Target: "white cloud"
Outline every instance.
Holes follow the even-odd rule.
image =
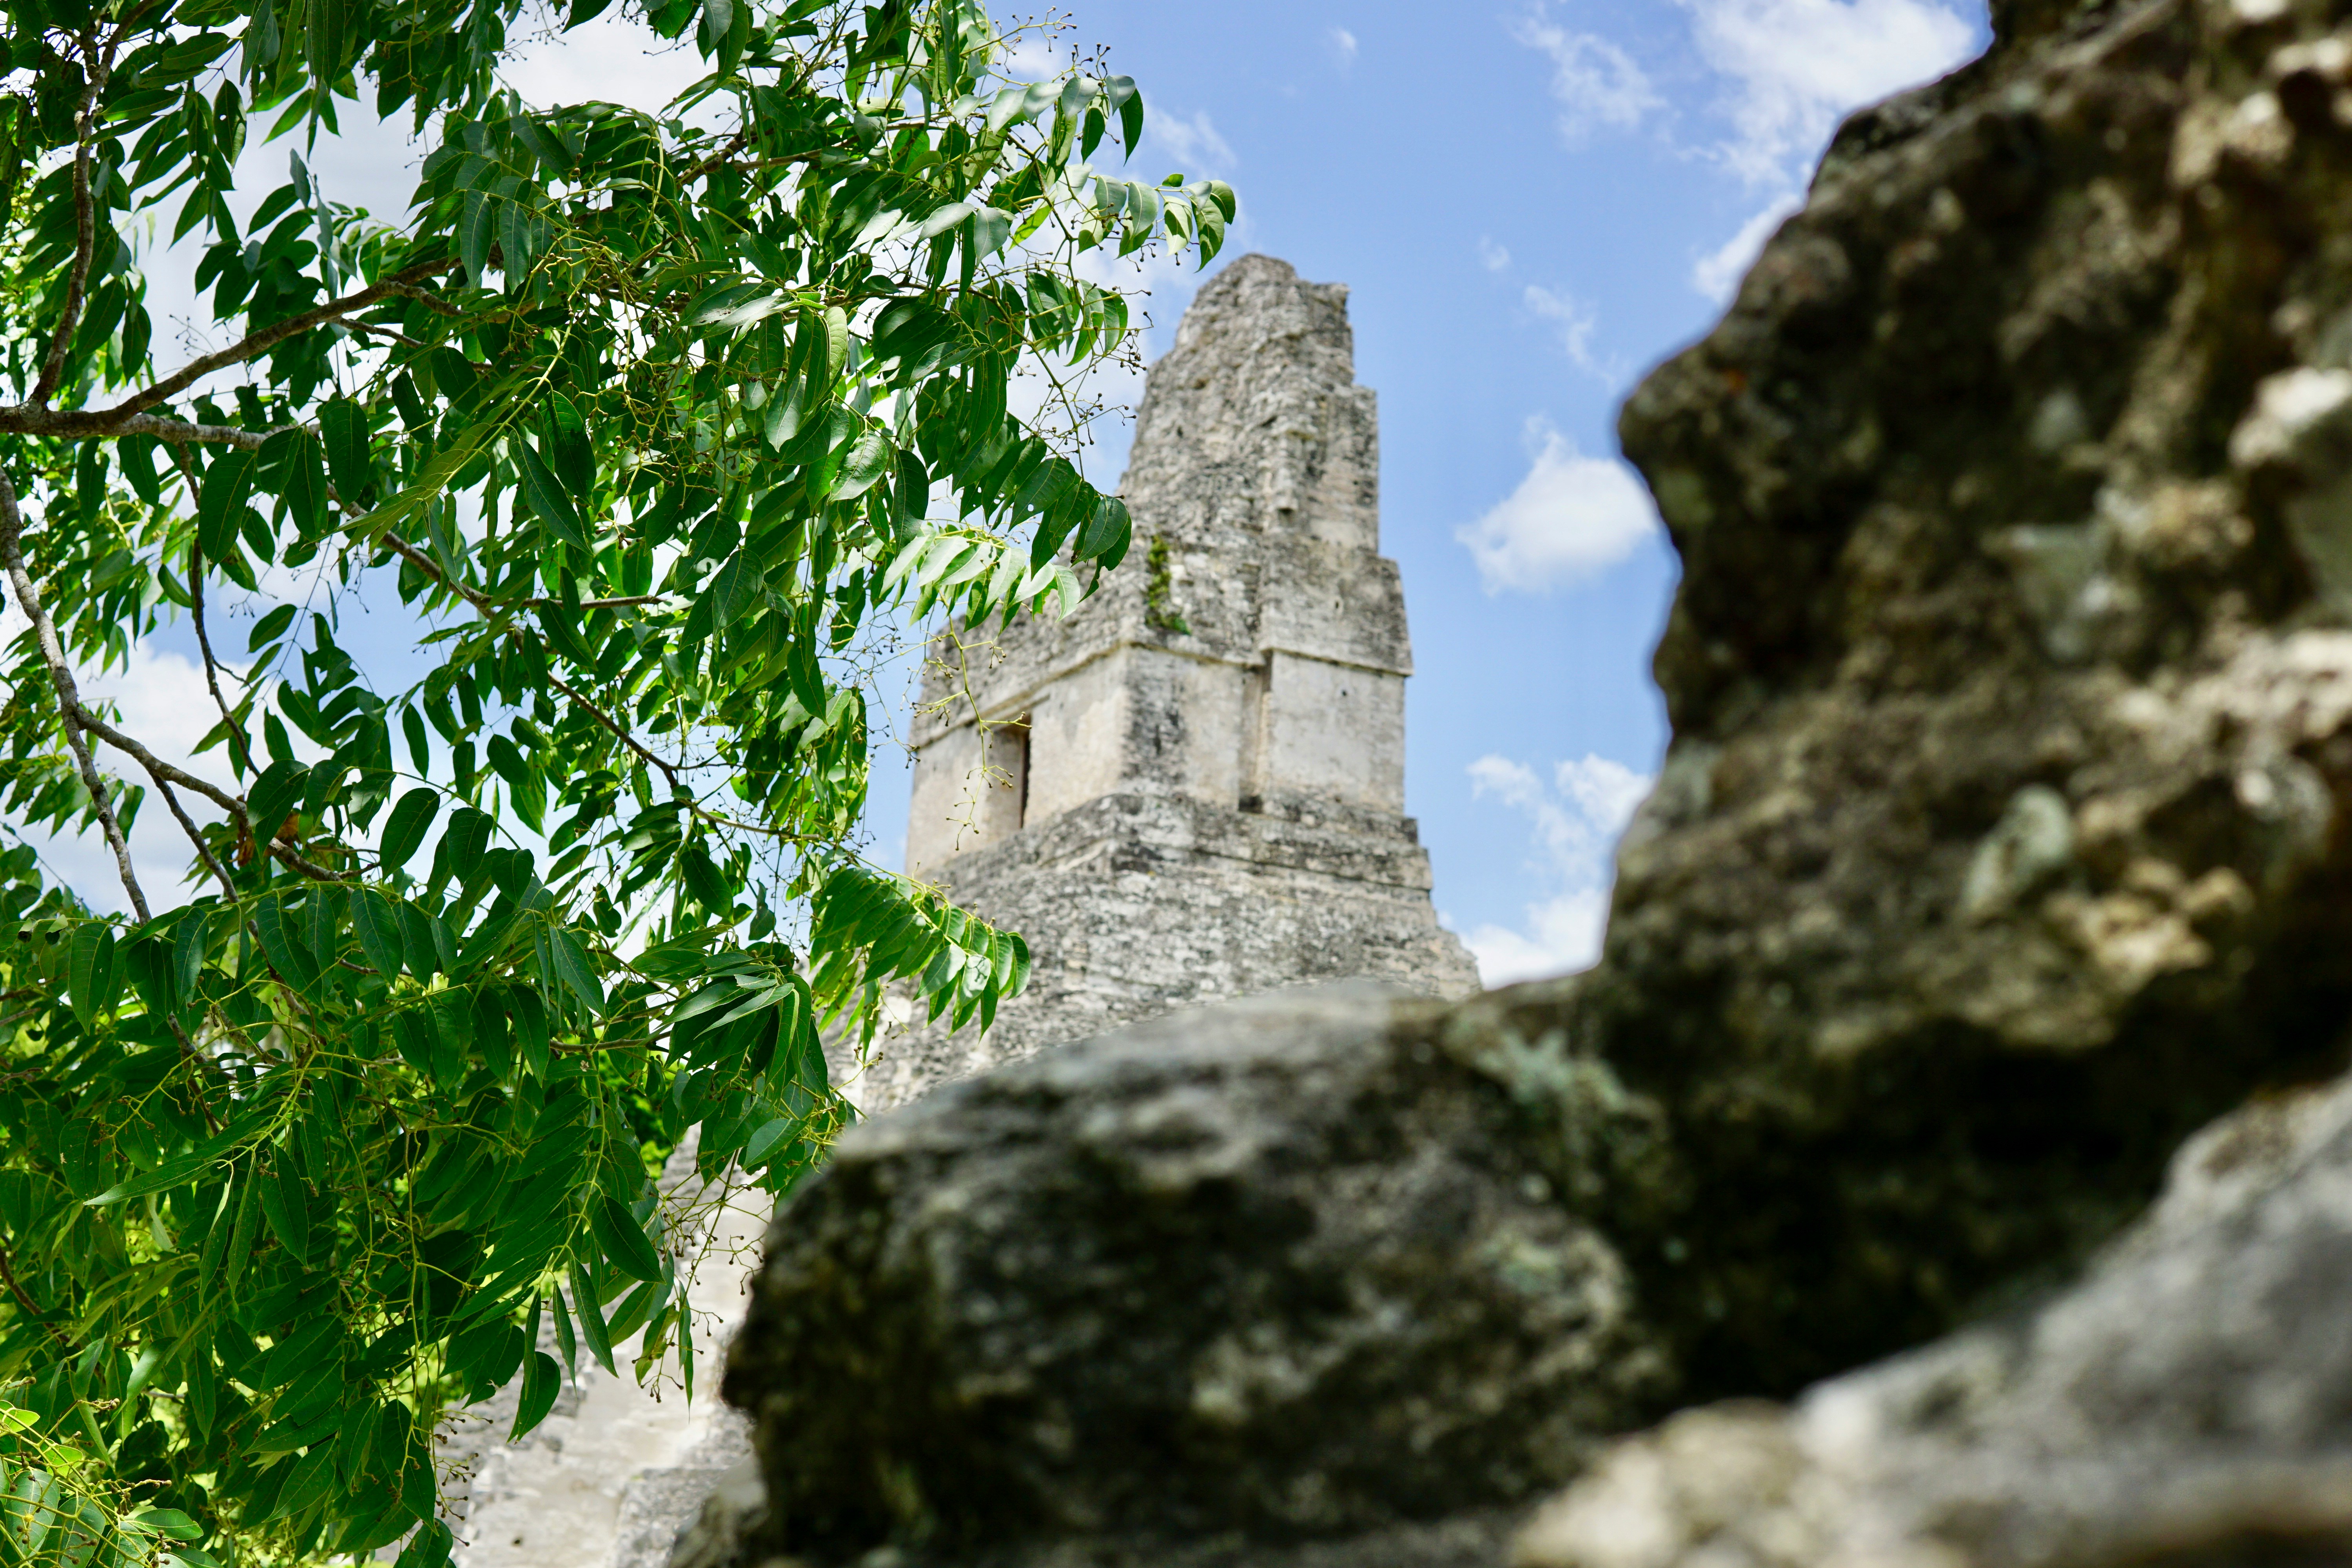
[[[1511,263],[1511,255],[1508,248],[1486,237],[1481,237],[1477,245],[1480,260],[1486,269],[1498,273],[1507,270]]]
[[[1200,110],[1190,118],[1155,111],[1147,118],[1147,140],[1156,151],[1172,159],[1188,174],[1213,174],[1229,170],[1239,161],[1231,147],[1219,134],[1206,110]]]
[[[1630,130],[1664,102],[1639,65],[1621,47],[1592,34],[1569,31],[1551,21],[1541,3],[1510,27],[1514,39],[1549,57],[1553,68],[1551,89],[1560,107],[1559,125],[1562,136],[1572,143],[1601,129]]]
[[[1338,67],[1344,73],[1351,68],[1359,53],[1359,41],[1354,34],[1347,28],[1334,26],[1328,30],[1327,37],[1334,54]]]
[[[199,667],[189,658],[143,641],[131,645],[125,667],[103,673],[81,671],[79,684],[87,701],[117,705],[121,728],[167,759],[225,790],[236,788],[225,746],[196,756],[193,749],[219,719]],[[193,890],[182,884],[194,857],[186,838],[151,781],[132,760],[95,742],[94,751],[100,771],[124,783],[144,786],[147,793],[129,837],[134,869],[152,910],[174,907]],[[129,912],[131,907],[110,849],[95,826],[85,834],[56,836],[36,829],[21,836],[38,851],[50,872],[100,911]],[[217,821],[221,813],[191,791],[176,791],[184,807],[200,823]],[[26,625],[12,602],[0,622],[0,637],[14,638]]]
[[[1490,988],[1572,973],[1591,967],[1599,958],[1608,914],[1608,891],[1590,889],[1560,895],[1528,908],[1528,933],[1491,923],[1479,925],[1462,938],[1477,965],[1482,984]]]
[[[1727,304],[1750,265],[1782,221],[1803,205],[1801,199],[1791,193],[1777,198],[1748,220],[1729,241],[1695,264],[1691,279],[1693,287],[1701,294],[1719,304]]]
[[[1593,353],[1592,339],[1597,327],[1597,314],[1593,308],[1572,296],[1531,284],[1523,289],[1523,304],[1532,314],[1555,324],[1563,350],[1574,364],[1613,387],[1622,378],[1622,367],[1613,360],[1603,362]]]
[[[1475,796],[1495,798],[1529,818],[1545,878],[1555,889],[1548,898],[1527,906],[1525,931],[1492,924],[1482,925],[1465,936],[1487,986],[1587,968],[1598,956],[1606,922],[1614,846],[1655,780],[1612,760],[1590,753],[1581,760],[1558,762],[1549,783],[1525,763],[1491,753],[1469,767]]]
[[[1811,156],[1841,118],[1854,109],[1948,71],[1969,57],[1977,43],[1977,28],[1944,0],[1677,0],[1692,16],[1694,40],[1705,63],[1734,84],[1724,109],[1733,133],[1717,150],[1727,165],[1754,184],[1787,184],[1794,178],[1793,162]]]
[[[1008,77],[1021,80],[1043,80],[1055,76],[1071,63],[1068,56],[1056,48],[1052,38],[1039,32],[1023,32],[997,60],[998,69]]]
[[[1472,552],[1486,592],[1541,592],[1584,576],[1623,559],[1660,524],[1643,484],[1622,460],[1582,456],[1574,443],[1539,418],[1530,421],[1527,430],[1533,453],[1530,471],[1511,495],[1479,519],[1456,530],[1455,538]]]
[[[709,68],[689,43],[662,39],[634,13],[614,9],[567,31],[557,31],[523,42],[505,77],[527,103],[547,106],[591,101],[613,101],[652,113],[665,108],[677,94],[707,74]]]

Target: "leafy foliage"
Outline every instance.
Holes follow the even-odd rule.
[[[1036,84],[1001,75],[1010,41],[972,0],[655,0],[643,19],[698,49],[709,73],[662,116],[603,103],[530,107],[499,80],[517,0],[19,0],[0,65],[32,72],[29,91],[0,95],[0,361],[18,399],[0,410],[0,569],[29,627],[13,643],[0,721],[0,801],[9,828],[101,834],[116,853],[131,917],[101,917],[21,846],[1,856],[0,1199],[0,1562],[293,1561],[406,1542],[411,1564],[446,1556],[429,1438],[446,1409],[518,1384],[517,1434],[543,1418],[579,1353],[695,1384],[695,1329],[682,1293],[698,1216],[653,1174],[690,1133],[713,1191],[788,1189],[847,1119],[824,1047],[866,1047],[892,984],[956,1027],[986,1024],[1027,977],[1024,944],[855,855],[870,739],[855,652],[888,618],[1066,612],[1129,548],[1129,520],[1017,405],[1016,375],[1053,387],[1129,346],[1128,300],[1077,270],[1092,249],[1216,251],[1234,204],[1219,184],[1129,181],[1092,161],[1138,144],[1143,107],[1132,81],[1077,68]],[[429,142],[409,221],[391,227],[331,198],[300,161],[241,229],[229,198],[252,117],[318,134],[366,87]],[[193,758],[161,755],[79,686],[179,617],[192,623],[219,719]],[[203,247],[195,279],[231,345],[165,371],[131,242],[150,216]],[[423,675],[395,687],[343,645],[335,606],[362,590],[415,617]],[[125,835],[153,795],[183,828],[193,861],[183,897],[151,902]],[[243,666],[217,658],[204,614],[219,581],[309,586],[251,626]]]

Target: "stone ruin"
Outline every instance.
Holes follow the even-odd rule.
[[[935,648],[918,722],[907,860],[910,873],[948,883],[964,906],[1024,935],[1035,959],[1032,982],[986,1032],[912,1026],[887,1038],[866,1062],[841,1052],[835,1077],[868,1113],[901,1104],[947,1080],[1058,1044],[1189,1005],[1317,981],[1368,977],[1438,996],[1477,990],[1472,961],[1431,906],[1429,861],[1403,809],[1403,687],[1412,661],[1397,567],[1379,554],[1374,394],[1355,384],[1343,287],[1302,283],[1283,262],[1246,256],[1206,285],[1148,383],[1124,492],[1136,520],[1138,558],[1071,616],[949,636]],[[742,1418],[707,1396],[694,1405],[583,1363],[546,1423],[517,1445],[495,1441],[512,1416],[512,1393],[456,1426],[443,1448],[460,1568],[530,1568],[551,1563],[659,1568],[676,1535],[749,1446]],[[740,1319],[759,1225],[738,1205],[682,1245],[708,1247],[691,1296],[697,1310],[732,1327]],[[690,1147],[673,1158],[664,1185],[676,1195],[699,1195]]]
[[[1624,842],[1603,958],[1589,973],[1450,1003],[1341,987],[1167,1016],[963,1079],[856,1130],[776,1217],[724,1392],[755,1420],[758,1456],[678,1548],[681,1568],[2230,1568],[2352,1560],[2352,23],[2341,0],[1993,0],[1996,45],[1979,63],[1852,119],[1717,328],[1643,383],[1620,425],[1685,565],[1655,667],[1675,731],[1660,784]]]
[[[943,882],[961,905],[1026,939],[1035,962],[1030,984],[985,1035],[919,1028],[897,1038],[848,1086],[868,1110],[903,1104],[941,1081],[1180,1007],[1314,981],[1370,976],[1446,997],[1476,992],[1475,968],[1457,938],[1436,924],[1428,861],[1404,807],[1404,688],[1412,659],[1399,572],[1380,552],[1375,394],[1355,384],[1344,287],[1303,283],[1285,262],[1249,255],[1204,286],[1147,383],[1122,492],[1135,521],[1131,559],[1067,618],[1020,618],[1006,629],[961,628],[934,646],[918,711],[907,859],[909,874]]]

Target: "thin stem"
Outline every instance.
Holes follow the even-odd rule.
[[[244,801],[161,759],[141,742],[120,731],[76,701],[76,713],[79,722],[89,733],[136,759],[151,774],[197,793],[227,811],[248,836],[266,851],[306,877],[316,880],[344,881],[350,878],[310,861],[276,837],[274,832],[266,839],[255,831]]]
[[[73,173],[77,243],[58,330],[37,380],[27,401],[34,407],[45,407],[61,378],[70,342],[79,324],[84,302],[89,271],[94,252],[96,223],[89,175],[94,152],[98,104],[110,73],[111,43],[101,52],[95,27],[81,37],[85,89],[77,115],[77,140]]]
[[[131,395],[100,416],[107,419],[129,416],[166,399],[215,371],[255,358],[284,340],[412,289],[418,280],[447,268],[446,261],[410,267],[380,282],[251,332],[229,347],[195,359],[177,372]]]
[[[207,869],[220,883],[226,896],[233,901],[236,896],[236,889],[228,873],[212,853],[198,826],[181,805],[168,781],[151,772],[167,805],[186,834]]]
[[[47,1315],[38,1309],[21,1287],[15,1273],[6,1249],[0,1247],[0,1278],[4,1278],[9,1291],[25,1313],[35,1321],[42,1322],[61,1343],[70,1344],[70,1340],[57,1325],[48,1321]]]
[[[0,473],[0,566],[7,573],[20,605],[33,624],[37,640],[54,685],[68,742],[117,863],[119,874],[142,924],[152,918],[134,872],[127,842],[82,731],[87,717],[70,668],[64,657],[54,624],[40,602],[24,562],[21,546],[22,521],[16,491],[5,473]]]
[[[192,543],[189,553],[191,594],[194,626],[205,664],[208,688],[218,710],[222,714],[226,731],[236,750],[236,763],[244,773],[255,773],[249,742],[223,695],[217,678],[217,664],[209,643],[205,618],[205,598],[200,549]],[[191,498],[196,494],[194,475],[188,475]]]
[[[549,683],[568,697],[594,721],[641,759],[660,770],[670,784],[674,796],[690,794],[682,783],[677,771],[670,763],[644,746],[625,728],[609,717],[591,700],[563,680],[550,673]]]

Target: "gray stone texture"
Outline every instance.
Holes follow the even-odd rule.
[[[1298,992],[1151,1022],[953,1085],[844,1136],[828,1167],[780,1217],[726,1376],[727,1398],[752,1412],[782,1543],[828,1560],[890,1541],[924,1552],[1052,1538],[1270,1539],[1348,1535],[1519,1498],[1573,1471],[1599,1431],[1624,1426],[1664,1385],[1658,1345],[1634,1319],[1626,1274],[1593,1227],[1554,1197],[1580,1168],[1549,1131],[1606,1139],[1616,1122],[1608,1086],[1538,1048],[1502,1056],[1434,1028],[1437,1006],[1359,984]]]
[[[1659,785],[1623,845],[1605,956],[1588,975],[1454,1004],[1394,1002],[1181,1019],[984,1079],[864,1133],[781,1217],[730,1395],[759,1409],[773,1544],[832,1560],[1043,1563],[1122,1531],[1239,1535],[1269,1563],[1318,1533],[1344,1555],[1392,1531],[1509,1499],[1674,1404],[1781,1397],[1898,1351],[1930,1348],[1809,1396],[1793,1417],[1757,1404],[1688,1415],[1611,1457],[1518,1550],[1533,1564],[2199,1564],[2352,1561],[2344,1093],[2291,1096],[2343,1070],[2352,970],[2352,27],[2324,0],[2009,0],[1985,60],[1851,121],[1717,329],[1643,382],[1620,425],[1685,564],[1656,667],[1676,731]],[[1225,1342],[1266,1360],[1238,1406],[1193,1400]],[[2253,1096],[2253,1108],[2184,1155],[2171,1201],[2122,1243],[2186,1140]],[[1295,492],[1328,496],[1336,547],[1350,513],[1328,465]],[[1387,1202],[1425,1175],[1464,1197]],[[1210,1416],[1228,1407],[1249,1441],[1221,1448]]]
[[[2336,119],[2345,68],[2328,6],[2263,0],[2008,6],[2011,36],[1981,62],[1845,125],[1801,212],[1769,243],[1720,325],[1640,386],[1620,425],[1686,565],[1655,666],[1676,731],[1657,791],[1624,842],[1604,959],[1571,1010],[1571,1030],[1662,1108],[1686,1186],[1668,1210],[1613,1227],[1697,1394],[1780,1392],[1930,1336],[2080,1259],[2152,1196],[2171,1150],[2257,1084],[2333,1069],[2352,977],[2345,804],[2352,786],[2352,638],[2321,545],[2352,519],[2331,497],[2347,452],[2327,435],[2352,359],[2352,139]]]
[[[917,724],[908,868],[944,882],[965,907],[1025,937],[1035,961],[1032,983],[983,1037],[918,1026],[894,1037],[850,1083],[867,1110],[905,1103],[935,1084],[1105,1029],[1205,1002],[1312,981],[1369,976],[1448,996],[1478,988],[1469,955],[1433,916],[1427,857],[1403,808],[1403,687],[1412,661],[1396,565],[1378,553],[1377,428],[1373,393],[1354,384],[1344,287],[1303,283],[1286,263],[1251,255],[1205,285],[1148,382],[1123,491],[1136,522],[1131,556],[1076,614],[952,634],[935,646]]]
[[[1516,1568],[1796,1568],[1850,1563],[1892,1568],[2086,1568],[2095,1564],[2336,1563],[2352,1553],[2352,1080],[2322,1089],[2261,1099],[2191,1140],[2156,1209],[2109,1249],[2084,1281],[2053,1300],[1812,1389],[1791,1409],[1742,1404],[1691,1411],[1618,1449],[1530,1523],[1510,1557]]]

